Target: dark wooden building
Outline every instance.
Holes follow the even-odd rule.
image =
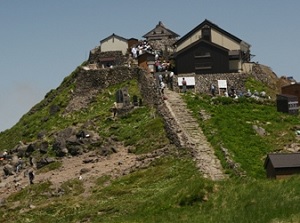
[[[165,27],[165,26],[160,20],[159,22],[155,27],[155,28],[151,30],[143,36],[147,41],[160,40],[176,39],[176,38],[180,36],[171,30]]]
[[[243,72],[245,63],[249,63],[251,59],[250,49],[251,45],[228,32],[208,20],[204,20],[204,21],[181,38],[173,44],[176,49],[176,55],[175,53],[176,66],[180,63],[177,73],[179,74],[188,70],[195,73],[202,74],[237,72]],[[189,68],[183,69],[182,64]],[[188,56],[190,61],[187,60],[187,54],[191,54]]]
[[[193,73],[197,74],[214,73],[229,73],[229,60],[228,49],[222,47],[211,42],[207,41],[203,39],[201,39],[196,42],[192,44],[178,52],[174,55],[176,67],[175,70],[176,73]]]
[[[278,179],[283,178],[300,173],[300,153],[279,153],[275,154],[268,154],[265,160],[264,167],[266,170],[266,174],[268,178],[273,178]]]
[[[148,72],[154,73],[155,71],[155,55],[151,53],[147,52],[144,53],[138,56],[138,66],[143,68],[147,70],[148,70]]]
[[[282,94],[293,95],[298,97],[298,104],[300,104],[300,83],[294,83],[296,84],[292,84],[284,86],[281,88],[281,92]]]
[[[276,97],[277,111],[280,112],[296,115],[298,114],[298,109],[299,111],[298,104],[298,100],[297,96],[291,95],[281,94],[277,94]]]

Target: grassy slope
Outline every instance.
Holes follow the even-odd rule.
[[[265,173],[263,167],[264,158],[267,152],[279,150],[286,144],[294,140],[295,134],[290,128],[299,124],[298,117],[291,116],[277,112],[274,104],[265,105],[251,101],[241,101],[237,103],[229,99],[216,100],[213,104],[209,98],[189,95],[185,96],[189,107],[194,113],[208,138],[217,150],[217,154],[223,159],[219,150],[220,144],[228,149],[236,162],[240,163],[247,176],[243,179],[232,176],[227,180],[222,182],[213,182],[202,178],[189,157],[184,151],[179,151],[179,155],[170,155],[154,162],[150,168],[141,170],[111,182],[110,186],[105,186],[110,180],[108,176],[96,179],[97,185],[89,197],[83,196],[82,182],[77,180],[68,181],[62,186],[66,193],[59,197],[52,196],[49,182],[33,185],[10,197],[5,206],[0,208],[0,222],[131,222],[285,222],[297,222],[300,218],[299,212],[300,194],[300,178],[296,176],[285,180],[273,181],[265,179]],[[45,123],[39,121],[47,112],[47,108],[32,115],[25,115],[21,121],[29,126],[28,133],[21,135],[27,139],[34,138],[40,129],[47,129],[51,131],[73,124],[91,120],[96,123],[98,132],[102,136],[114,135],[116,139],[124,141],[128,145],[138,145],[136,153],[145,153],[164,146],[168,143],[165,135],[162,121],[159,117],[153,118],[151,108],[140,108],[114,122],[106,118],[111,115],[109,109],[114,99],[113,92],[122,85],[118,85],[104,90],[94,102],[85,110],[63,118],[58,114],[50,119]],[[9,140],[16,133],[25,131],[20,123],[12,129],[0,134],[1,139]],[[256,134],[252,128],[253,123],[264,128],[268,132],[267,136],[261,137]],[[198,113],[200,109],[204,109],[213,117],[207,121],[201,121]],[[130,86],[131,91],[137,93],[137,86],[135,82],[125,83]],[[56,104],[64,98],[60,95],[61,99],[56,98]],[[32,209],[28,206],[33,205],[37,207]],[[55,129],[51,125],[55,122]]]

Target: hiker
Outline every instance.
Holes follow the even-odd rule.
[[[160,83],[161,93],[163,95],[164,95],[164,91],[165,85],[163,81]]]
[[[23,166],[23,162],[22,158],[19,158],[16,168],[16,173],[20,172],[20,170],[21,170]]]
[[[211,84],[210,90],[213,97],[215,96],[215,92],[216,88],[215,90],[215,85],[213,84]]]
[[[29,178],[30,185],[31,184],[33,184],[34,176],[35,178],[33,171],[34,170],[30,170],[28,174]]]
[[[117,114],[117,104],[115,101],[112,108],[113,116],[113,118],[115,118]]]
[[[169,87],[173,92],[173,79],[174,73],[172,70],[169,75]]]
[[[184,94],[186,91],[187,85],[187,83],[184,77],[182,80],[182,90]]]

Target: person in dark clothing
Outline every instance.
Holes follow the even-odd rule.
[[[34,176],[33,170],[30,170],[28,174],[29,178],[30,185],[31,184],[33,184]]]
[[[182,92],[185,93],[187,88],[187,83],[184,77],[182,80]]]

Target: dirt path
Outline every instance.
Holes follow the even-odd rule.
[[[42,173],[35,174],[34,183],[41,183],[49,180],[52,184],[54,188],[59,188],[62,183],[72,179],[80,179],[84,182],[84,186],[87,193],[94,184],[96,179],[104,175],[108,175],[115,178],[124,174],[136,166],[138,166],[138,157],[132,153],[128,153],[128,149],[120,144],[119,143],[116,147],[117,152],[107,156],[100,156],[94,151],[86,153],[80,156],[72,157],[65,157],[61,159],[62,166],[58,169]],[[7,198],[11,194],[20,190],[28,186],[29,182],[28,177],[24,177],[24,170],[18,174],[2,179],[0,185],[0,200]]]
[[[196,119],[192,116],[191,112],[187,108],[187,106],[183,100],[180,94],[170,90],[166,89],[165,94],[167,98],[165,101],[166,106],[181,129],[181,131],[178,131],[180,142],[181,140],[181,146],[191,148],[193,151],[194,158],[201,173],[203,173],[204,177],[209,178],[213,180],[220,180],[226,177],[224,173],[223,174],[223,169],[219,161],[215,155],[212,147],[206,138],[198,124]],[[186,138],[188,140],[182,140]]]

